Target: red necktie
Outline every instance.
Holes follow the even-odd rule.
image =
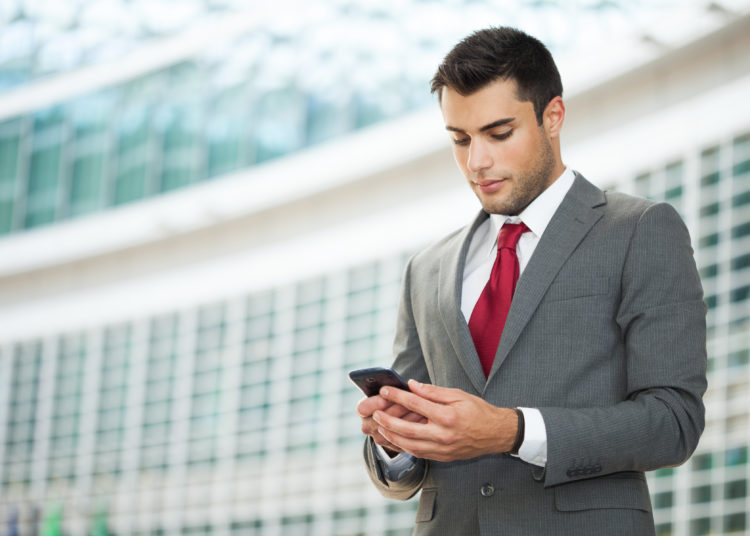
[[[529,230],[525,224],[504,224],[499,233],[498,241],[497,256],[488,281],[481,294],[472,312],[469,323],[469,328],[486,377],[488,377],[494,360],[519,275],[519,264],[516,252],[516,247],[521,235]]]

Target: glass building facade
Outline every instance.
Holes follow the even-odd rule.
[[[310,276],[227,295],[223,291],[192,305],[159,307],[159,312],[123,308],[116,321],[97,320],[96,313],[70,328],[27,328],[28,334],[0,338],[0,534],[118,535],[407,536],[413,529],[416,501],[385,501],[368,481],[361,458],[362,436],[354,407],[361,395],[345,376],[350,369],[389,364],[402,269],[416,245],[412,242]],[[304,10],[308,24],[281,26],[278,19],[259,18],[253,29],[120,81],[110,81],[17,113],[3,108],[8,93],[0,93],[0,244],[17,243],[73,218],[85,222],[120,207],[210,181],[289,156],[432,102],[421,65],[431,71],[444,48],[489,19],[489,11],[507,13],[511,21],[560,45],[572,36],[614,35],[621,18],[643,27],[638,43],[648,42],[647,20],[661,20],[641,2],[534,2],[505,12],[507,2],[424,2],[416,0],[382,7],[380,2],[335,2],[335,11],[351,21],[372,20],[378,32],[354,24],[355,33],[323,39],[332,28],[327,18]],[[690,229],[708,307],[709,383],[706,430],[695,454],[685,465],[648,474],[658,535],[749,534],[750,362],[750,123],[696,147],[676,151],[609,186],[675,205]],[[51,67],[47,61],[60,40],[34,46],[25,26],[34,14],[30,9],[0,9],[0,83],[0,91],[15,91],[45,78],[119,58],[92,41],[87,52]],[[682,22],[675,5],[708,18],[741,11],[741,0],[716,3],[671,2],[673,18]],[[76,0],[75,21],[61,25],[61,35],[97,22],[95,5]],[[67,274],[66,254],[28,267],[62,281]],[[94,275],[92,286],[118,283],[95,271],[120,252],[91,252],[111,256],[99,265],[76,259]],[[300,65],[315,56],[314,68],[341,86],[315,85]],[[246,12],[244,2],[195,2],[239,17]],[[149,37],[174,37],[186,28],[144,28]],[[6,290],[25,276],[10,269],[0,276]],[[0,317],[9,310],[24,292],[0,299]],[[160,1],[133,0],[126,7],[140,8]],[[287,70],[268,75],[268,64],[285,65]],[[564,28],[555,23],[562,14],[572,22]],[[127,23],[130,9],[115,11]],[[150,263],[166,259],[148,251]],[[439,19],[435,26],[413,23]],[[177,20],[202,19],[195,13]]]
[[[91,517],[104,507],[112,534],[272,534],[381,535],[410,534],[416,503],[385,503],[373,495],[364,477],[360,455],[362,438],[353,408],[360,395],[345,377],[349,369],[388,363],[402,269],[409,252],[229,300],[86,331],[4,345],[0,354],[0,423],[0,492],[7,521],[14,511],[23,528],[61,511],[63,521]],[[744,534],[748,526],[748,437],[750,409],[750,133],[646,171],[617,187],[674,204],[690,225],[709,309],[709,380],[707,428],[696,454],[683,466],[649,474],[658,535]]]
[[[120,85],[0,122],[0,234],[16,232],[99,211],[185,187],[271,160],[431,103],[428,93],[407,83],[398,90],[392,90],[389,100],[377,100],[366,94],[326,95],[293,85],[262,91],[249,81],[226,88],[215,88],[209,83],[217,68],[190,60]]]

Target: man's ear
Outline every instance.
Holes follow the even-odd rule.
[[[547,134],[551,137],[559,137],[559,135],[563,125],[565,116],[565,106],[561,97],[557,96],[548,102],[543,114],[543,125]]]

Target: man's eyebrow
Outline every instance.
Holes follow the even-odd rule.
[[[505,125],[514,121],[516,117],[511,117],[509,118],[504,118],[484,126],[479,129],[481,133],[482,132],[489,130],[496,127]]]
[[[509,118],[503,118],[481,127],[478,131],[482,132],[501,126],[505,125],[514,121],[516,117],[511,117]],[[459,133],[465,133],[465,130],[455,127],[446,124],[445,128],[446,130]]]

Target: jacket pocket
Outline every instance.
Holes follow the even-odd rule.
[[[573,280],[562,281],[553,283],[550,287],[545,295],[543,303],[569,300],[579,298],[607,294],[609,290],[609,278],[604,276],[595,276],[588,278],[580,278]]]
[[[626,472],[564,484],[555,487],[555,498],[556,506],[559,511],[577,511],[593,509],[614,508],[636,509],[651,512],[651,506],[648,488],[644,477],[641,473],[633,472]]]
[[[432,520],[434,513],[437,491],[434,487],[430,489],[423,489],[421,495],[416,517],[416,522],[426,522]]]

